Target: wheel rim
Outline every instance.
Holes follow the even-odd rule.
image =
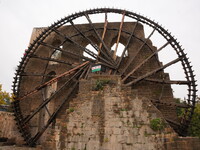
[[[52,84],[47,84],[48,81],[52,83],[58,82],[65,77],[68,76],[64,81],[63,85],[69,81],[68,90],[70,85],[74,85],[75,88],[80,78],[87,78],[91,63],[98,62],[110,68],[110,74],[117,74],[121,76],[125,85],[130,86],[136,86],[145,80],[147,82],[167,84],[183,84],[188,86],[187,108],[184,106],[186,114],[179,123],[177,132],[182,135],[185,135],[193,114],[196,100],[196,82],[190,62],[183,50],[175,38],[165,29],[153,21],[145,17],[128,11],[117,9],[102,8],[100,9],[94,9],[73,14],[58,21],[47,28],[36,38],[30,46],[21,61],[16,72],[16,76],[14,77],[13,92],[16,97],[13,106],[18,127],[28,145],[34,145],[52,121],[56,116],[50,116],[52,119],[49,124],[47,120],[47,123],[33,135],[29,126],[31,123],[31,119],[35,117],[35,115],[44,108],[48,113],[47,104],[49,103],[44,101],[49,98],[44,96],[45,91],[44,87]],[[117,55],[110,53],[111,46],[107,46],[104,40],[104,35],[106,39],[106,32],[116,32],[117,34],[116,44],[114,52],[115,53],[120,42],[121,35],[125,35],[130,38],[126,39],[125,49],[128,49],[129,43],[131,39],[136,39],[141,42],[140,48],[138,49],[138,53],[145,47],[152,51],[150,55],[142,60],[142,61],[129,71],[127,71],[131,64],[136,59],[137,53],[136,53],[135,57],[130,58],[128,62],[123,69],[121,65],[124,60],[125,51],[121,53],[121,57],[116,60]],[[133,77],[134,73],[140,68],[160,51],[161,51],[168,45],[170,45],[172,49],[176,52],[177,58],[159,67],[149,71],[144,74]],[[176,63],[177,62],[181,62],[184,72],[186,80],[182,81],[164,81],[148,78],[155,74]],[[43,72],[39,71],[41,73],[33,76],[41,76],[40,80],[37,80],[38,84],[32,90],[26,91],[21,90],[24,85],[23,78],[31,78],[33,71],[30,76],[27,74],[28,68],[32,59],[44,60],[43,68]],[[59,59],[53,56],[57,50],[61,51],[66,43],[70,43],[90,55],[93,59],[87,57],[80,54],[67,53],[80,59],[77,64]],[[36,109],[28,114],[25,114],[20,103],[24,99],[28,102],[35,90],[43,95],[43,99]],[[165,39],[166,43],[162,45],[158,51],[153,50],[151,46],[148,45],[148,40],[153,36],[154,32],[158,33]],[[146,39],[137,36],[133,33],[138,24],[141,24],[145,26],[149,26],[153,30]],[[65,72],[62,72],[55,77],[55,74],[48,74],[49,70],[48,69],[51,62],[61,64],[68,67]],[[119,19],[118,28],[113,27],[109,28],[109,18],[106,17],[111,14],[118,14],[122,17]],[[105,15],[105,20],[102,27],[97,28],[91,18],[92,15],[97,15],[100,14]],[[80,31],[79,26],[74,22],[83,16],[90,27],[89,30]],[[81,37],[96,49],[97,54],[90,50],[86,49],[84,44],[76,43],[75,37]],[[62,33],[62,29],[66,25],[70,25],[71,27],[77,33],[70,36]],[[134,24],[131,31],[123,28],[123,25],[127,25],[123,18],[129,18]],[[63,40],[59,43],[52,45],[51,40],[48,38],[52,36]],[[91,38],[87,37],[92,31],[98,41],[97,43]],[[46,51],[50,51],[50,54],[42,56],[42,46]],[[177,124],[172,121],[167,120],[171,124]],[[54,81],[53,80],[57,77],[61,77]],[[155,105],[156,101],[151,100]],[[57,89],[54,93],[59,93]],[[70,71],[70,75],[66,73]],[[84,59],[88,61],[83,61]],[[65,73],[68,75],[63,75]],[[74,79],[77,81],[72,81]]]

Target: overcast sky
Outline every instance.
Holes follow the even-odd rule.
[[[27,49],[32,31],[33,27],[43,27],[47,26],[63,17],[75,12],[81,11],[92,8],[107,7],[111,7],[124,9],[139,13],[152,19],[161,24],[173,34],[185,49],[191,61],[199,84],[200,84],[200,21],[200,0],[0,0],[0,70],[0,84],[3,84],[3,89],[11,93],[11,85],[13,80],[15,67],[19,64],[20,57],[22,57],[25,49]]]

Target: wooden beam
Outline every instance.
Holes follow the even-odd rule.
[[[123,82],[137,70],[143,65],[151,58],[157,54],[159,52],[170,43],[168,42],[165,44],[157,50],[154,52],[148,57],[137,66],[134,68],[133,69],[133,70],[128,73],[122,80],[122,82]]]
[[[105,35],[107,28],[108,22],[107,17],[107,13],[105,13],[105,20],[103,33],[101,39],[104,40]],[[102,50],[102,41],[99,46],[98,55],[99,57],[101,50],[102,52],[101,48]]]
[[[60,111],[63,106],[67,101],[71,95],[78,84],[78,82],[77,80],[69,90],[66,96],[61,105],[59,105],[59,106],[51,116],[48,120],[46,124],[43,126],[41,130],[37,132],[33,138],[31,140],[29,145],[31,146],[35,144],[35,143],[42,135],[53,121],[57,116],[57,115]]]
[[[110,61],[113,65],[116,65],[116,62],[113,60],[110,49],[107,47],[105,43],[100,36],[93,24],[89,16],[87,16],[89,15],[85,13],[85,16],[88,21],[90,25],[93,29],[98,38],[104,47],[107,53],[110,58],[109,62]]]
[[[148,77],[166,68],[170,66],[171,66],[171,65],[176,63],[182,59],[182,57],[181,57],[179,58],[178,58],[162,66],[158,68],[153,70],[154,71],[149,72],[144,75],[143,75],[136,79],[127,83],[128,84],[124,84],[127,86],[131,86],[129,85],[135,84],[140,81],[143,80]]]
[[[30,55],[31,58],[35,58],[47,61],[51,61],[59,63],[66,64],[71,66],[72,64],[69,62],[68,62],[61,60],[54,59],[49,57],[45,57],[34,55]]]
[[[117,70],[121,64],[123,58],[125,54],[130,43],[132,37],[135,31],[138,24],[138,21],[137,21],[133,28],[133,29],[130,35],[127,43],[122,53],[118,63],[117,66]]]
[[[39,91],[43,88],[46,87],[46,86],[58,81],[59,79],[65,76],[67,76],[73,73],[75,73],[73,72],[80,68],[84,66],[90,62],[88,61],[84,63],[78,66],[77,66],[74,68],[70,70],[65,72],[66,73],[63,73],[52,79],[37,87],[33,90],[34,91],[29,92],[23,96],[16,99],[18,100],[22,100],[28,96],[29,96]]]
[[[124,21],[125,15],[125,11],[122,16],[122,18],[119,29],[118,36],[117,38],[116,45],[113,55],[113,59],[116,60],[117,56],[116,55],[118,47],[118,46],[120,39],[122,29]]]
[[[154,27],[154,29],[147,38],[147,40],[146,38],[144,42],[137,51],[135,55],[136,56],[133,56],[124,68],[121,73],[124,74],[124,73],[133,61],[142,49],[144,46],[145,44],[146,46],[147,41],[148,41],[155,31],[156,30]]]
[[[98,52],[100,48],[89,38],[86,36],[85,35],[83,32],[74,25],[73,21],[70,21],[71,25],[75,28],[75,30],[79,32],[80,35],[81,33],[81,36],[85,38],[92,46],[97,52]],[[102,54],[108,59],[109,59],[109,57],[105,52],[101,51]],[[97,58],[99,55],[98,53],[98,55]]]
[[[115,66],[108,60],[107,60],[104,58],[100,56],[97,56],[98,55],[88,49],[80,45],[69,37],[67,37],[67,36],[63,34],[59,31],[55,29],[54,28],[54,32],[55,32],[59,35],[65,39],[68,39],[70,41],[85,52],[89,55],[96,59],[97,59],[97,57],[99,58],[106,63],[112,66]]]
[[[82,70],[77,71],[69,80],[68,78],[67,82],[63,85],[61,85],[63,86],[59,89],[48,98],[43,101],[38,107],[38,108],[34,110],[31,114],[27,116],[25,120],[22,122],[25,124],[29,122],[35,115],[36,114],[44,107],[55,97],[58,93],[72,81],[76,76],[80,74]]]

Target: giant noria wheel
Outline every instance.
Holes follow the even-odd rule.
[[[81,79],[86,79],[91,73],[91,67],[95,65],[104,66],[107,70],[101,74],[112,75],[120,75],[124,86],[128,86],[138,90],[138,94],[145,97],[144,93],[163,114],[165,118],[178,134],[183,135],[187,135],[187,131],[194,111],[196,95],[196,83],[191,65],[186,54],[177,41],[168,31],[150,19],[129,11],[117,9],[102,8],[98,9],[89,10],[73,14],[58,21],[53,24],[48,28],[44,28],[40,34],[30,45],[19,65],[14,78],[13,86],[13,90],[15,97],[13,104],[13,108],[18,128],[28,146],[32,146],[36,144],[45,131],[54,121],[64,106],[66,108],[68,103],[78,91],[78,84]],[[188,92],[186,102],[179,104],[174,102],[174,100],[171,88],[172,85],[177,85],[177,88],[186,87]],[[170,79],[167,69],[175,66],[174,73],[179,72],[183,72],[183,76],[176,76],[176,79]],[[178,118],[174,111],[179,108],[184,109],[185,114],[182,118]],[[151,44],[156,44],[157,48]]]

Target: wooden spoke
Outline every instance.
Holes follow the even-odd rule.
[[[107,28],[108,22],[107,17],[107,13],[105,13],[105,19],[103,32],[102,37],[101,39],[104,40],[105,35]],[[99,57],[101,51],[101,54],[103,52],[102,49],[102,41],[99,46],[98,55]]]
[[[67,76],[73,73],[75,73],[73,72],[80,68],[84,66],[89,63],[88,61],[84,63],[68,71],[67,71],[64,73],[60,75],[59,75],[56,77],[50,80],[39,86],[34,89],[36,90],[34,90],[30,92],[29,92],[23,96],[19,98],[18,99],[18,100],[22,100],[28,96],[29,96],[39,91],[43,88],[46,87],[46,86],[58,81],[58,79],[63,78],[61,77]]]
[[[62,87],[54,93],[48,98],[43,101],[37,109],[36,109],[28,116],[26,118],[23,122],[25,124],[31,120],[35,115],[36,114],[45,106],[55,97],[58,93],[72,81],[77,75],[81,73],[82,69],[81,69],[78,71],[69,79],[68,80],[63,86],[62,84]]]
[[[39,56],[35,55],[31,55],[31,58],[35,58],[47,61],[51,61],[59,63],[66,64],[71,66],[72,64],[69,62],[64,61],[55,59],[52,58]]]
[[[126,13],[123,13],[122,18],[120,25],[117,39],[116,44],[115,50],[114,51],[113,58],[115,61],[117,57],[116,56],[118,46],[120,39],[122,28],[124,22],[125,14]]]
[[[192,83],[190,81],[178,80],[172,80],[158,79],[145,78],[144,80],[147,81],[156,83],[165,84],[172,84],[185,85],[189,85]],[[130,78],[134,79],[138,79],[137,78],[136,76],[130,76]]]
[[[93,24],[89,16],[87,16],[89,15],[85,13],[85,16],[89,23],[93,29],[98,38],[102,44],[110,58],[110,60],[115,66],[116,64],[117,63],[113,60],[110,49],[108,48],[103,40],[100,36]]]
[[[88,41],[90,42],[88,43],[92,43],[91,44],[96,51],[98,51],[98,47],[94,44],[92,40],[86,36],[85,35],[83,32],[74,25],[73,21],[70,21],[71,25],[73,26],[75,30],[79,32],[82,37],[83,37]]]
[[[154,56],[169,44],[169,42],[168,42],[165,44],[157,50],[154,52],[148,57],[137,66],[125,76],[122,80],[122,82],[123,82],[137,70],[143,65],[150,59]]]
[[[124,68],[122,72],[120,73],[124,74],[124,73],[130,65],[135,58],[146,44],[147,42],[153,34],[154,33],[156,29],[154,28],[153,30],[147,38],[140,47],[137,51],[135,56],[133,56],[126,66]]]
[[[191,83],[188,81],[174,80],[165,80],[153,79],[149,79],[149,78],[144,80],[157,83],[168,84],[173,84],[184,85],[188,85]]]
[[[182,103],[168,102],[166,102],[158,100],[152,99],[151,102],[153,102],[155,104],[168,106],[177,107],[183,108],[187,108],[192,107],[190,105]]]
[[[71,42],[75,44],[75,45],[81,49],[89,55],[96,59],[97,59],[97,57],[104,61],[106,63],[112,66],[113,66],[113,64],[104,58],[100,56],[96,56],[98,55],[94,53],[88,49],[80,45],[76,42],[74,41],[70,38],[66,36],[57,30],[55,29],[53,30],[59,35],[65,39],[67,39]]]
[[[53,121],[54,120],[61,109],[67,101],[71,95],[78,84],[78,81],[76,81],[69,90],[67,94],[66,95],[66,96],[61,105],[59,105],[59,106],[51,116],[48,120],[45,126],[43,126],[41,130],[31,139],[30,144],[30,145],[34,145],[35,143],[42,135],[46,130],[48,127]]]
[[[165,120],[171,124],[173,124],[179,127],[180,125],[180,123],[170,119],[166,118]]]
[[[42,74],[38,74],[31,72],[24,72],[19,75],[24,76],[31,76],[42,77],[40,76],[45,77],[55,77],[55,75]]]
[[[91,69],[91,65],[90,64],[85,75],[84,79],[87,79],[88,77],[88,75]]]
[[[132,36],[133,36],[135,31],[138,24],[138,21],[137,21],[133,28],[133,29],[130,35],[127,43],[122,53],[118,63],[117,66],[117,70],[121,64],[121,62],[126,52],[132,38]]]
[[[79,34],[87,40],[97,52],[99,53],[99,49],[100,49],[102,48],[98,47],[97,46],[91,39],[86,36],[85,35],[83,32],[74,25],[73,21],[70,21],[71,25],[75,28],[75,30],[79,32]],[[109,59],[109,57],[105,52],[101,51],[102,54],[108,59]],[[100,55],[98,53],[97,57]]]
[[[178,58],[160,67],[150,72],[149,72],[144,75],[143,75],[136,79],[127,83],[127,84],[124,85],[129,86],[138,82],[156,73],[170,66],[171,66],[171,65],[176,63],[182,59],[182,57],[181,57],[179,58]]]
[[[62,48],[56,47],[55,46],[42,42],[39,43],[47,47],[58,50],[62,52],[66,53],[71,56],[71,55],[74,56],[79,57],[86,60],[91,62],[95,62],[93,59],[86,57],[82,55],[79,55],[70,51],[64,50],[60,49]],[[33,56],[34,59],[34,55],[30,55],[31,58]]]

